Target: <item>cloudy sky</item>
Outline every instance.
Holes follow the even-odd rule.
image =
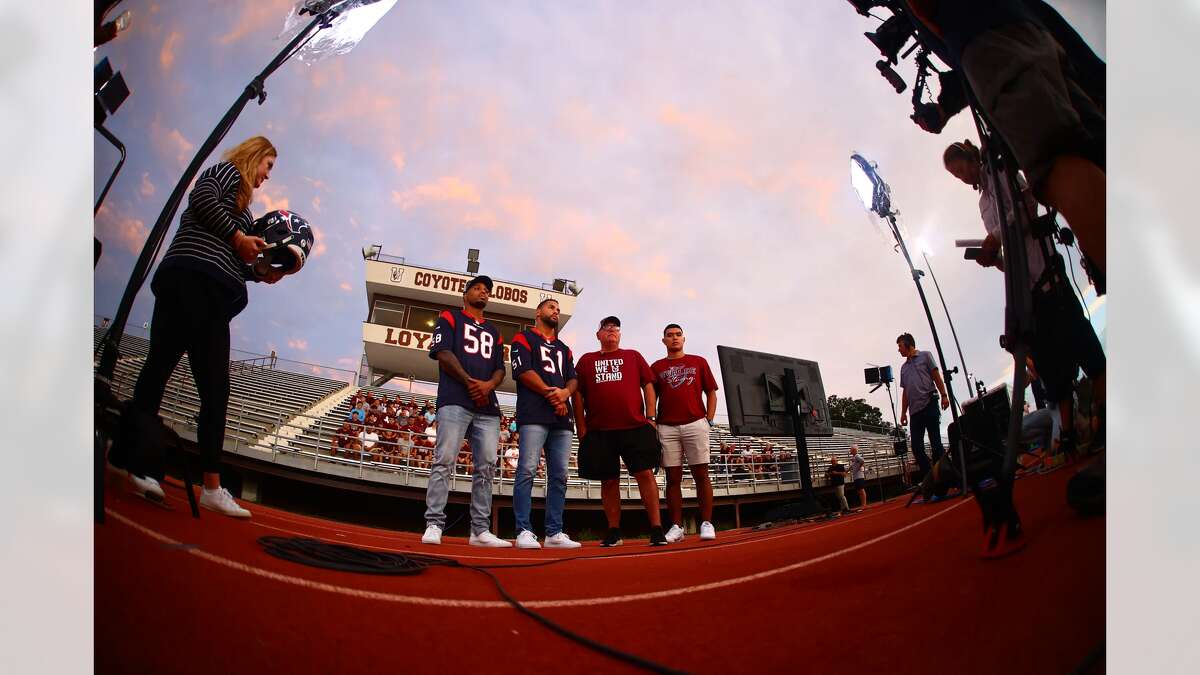
[[[342,368],[357,366],[366,307],[360,247],[374,242],[414,263],[463,272],[467,248],[481,248],[481,272],[534,285],[562,276],[585,287],[564,337],[577,353],[594,349],[596,320],[613,313],[624,318],[624,345],[657,359],[662,325],[677,321],[687,330],[689,350],[716,362],[716,344],[816,359],[828,393],[865,398],[887,411],[886,392],[868,395],[861,376],[866,363],[900,365],[893,338],[911,331],[922,348],[932,348],[931,334],[903,259],[877,231],[849,185],[848,155],[856,149],[878,163],[912,239],[926,241],[970,369],[989,386],[1006,377],[1011,361],[996,342],[1003,329],[1002,276],[963,260],[952,240],[982,237],[975,193],[941,169],[940,152],[951,141],[976,137],[962,114],[938,137],[919,130],[909,119],[908,93],[896,96],[872,65],[879,55],[861,34],[877,26],[843,2],[438,2],[399,2],[351,53],[311,65],[290,61],[268,81],[265,105],[250,104],[220,148],[265,133],[281,151],[274,173],[251,207],[256,215],[285,206],[307,217],[319,233],[315,257],[301,274],[273,287],[252,285],[250,307],[234,321],[234,348]],[[95,224],[106,251],[95,273],[95,314],[111,317],[145,236],[186,164],[241,89],[283,46],[277,38],[292,2],[284,0],[173,2],[124,1],[133,14],[131,29],[95,52],[123,73],[133,93],[107,126],[128,145],[129,158]],[[1106,58],[1104,2],[1057,0],[1056,6],[1102,58]],[[96,136],[94,192],[98,194],[118,154]],[[960,362],[932,283],[926,282],[949,363]],[[129,331],[138,333],[153,309],[147,284],[133,310]],[[1102,333],[1105,310],[1077,268],[1076,275]],[[900,71],[911,84],[913,66],[905,62]]]

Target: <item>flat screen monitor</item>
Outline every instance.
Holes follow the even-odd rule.
[[[725,392],[725,398],[731,431],[734,435],[769,436],[795,436],[795,431],[784,397],[784,371],[790,367],[794,372],[805,436],[830,436],[834,433],[818,364],[814,361],[747,350],[719,345],[717,349]]]

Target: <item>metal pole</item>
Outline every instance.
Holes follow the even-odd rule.
[[[922,250],[922,256],[926,263],[928,270],[933,281],[950,327],[963,370],[963,375],[966,379],[966,385],[968,388],[969,399],[972,386],[973,379],[967,368],[963,354],[949,310],[931,265],[926,254]]]

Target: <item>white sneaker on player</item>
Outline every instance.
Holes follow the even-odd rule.
[[[512,542],[501,539],[489,531],[485,531],[478,534],[471,534],[469,540],[469,544],[473,546],[492,547],[500,548],[503,547],[512,547]]]
[[[216,490],[202,489],[199,501],[199,506],[236,518],[249,518],[251,513],[237,504],[228,490],[222,487]]]
[[[581,543],[571,540],[565,532],[560,532],[552,536],[546,537],[545,544],[547,548],[578,548],[582,546]]]
[[[676,524],[673,524],[670,529],[666,532],[665,537],[668,543],[676,543],[683,540],[685,534],[683,529]]]
[[[516,540],[516,544],[517,548],[526,549],[540,549],[541,547],[535,534],[527,530],[522,530],[519,534]]]
[[[701,522],[700,531],[700,540],[714,540],[716,537],[715,529],[711,522],[707,521]]]
[[[131,472],[127,472],[129,483],[133,492],[138,495],[153,501],[160,502],[165,499],[165,494],[157,480],[151,477],[141,477],[137,476]]]
[[[440,545],[442,532],[441,528],[435,525],[429,524],[420,541],[425,544]]]

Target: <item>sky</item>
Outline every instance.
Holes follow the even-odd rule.
[[[975,193],[942,169],[941,150],[955,140],[976,139],[967,115],[958,115],[941,135],[926,134],[910,121],[909,92],[897,96],[873,67],[879,52],[861,35],[879,23],[856,14],[847,2],[698,2],[694,3],[399,2],[352,52],[310,65],[292,60],[268,80],[266,104],[250,103],[209,162],[247,136],[264,134],[280,149],[275,169],[251,206],[256,217],[279,207],[294,210],[313,223],[319,241],[303,272],[274,286],[251,284],[249,307],[232,323],[233,348],[353,371],[361,358],[361,323],[367,315],[361,247],[373,243],[409,262],[463,272],[467,248],[479,248],[481,273],[536,285],[564,276],[585,289],[562,336],[578,355],[596,349],[597,320],[612,313],[623,318],[623,346],[639,350],[651,361],[664,354],[660,330],[671,321],[685,327],[688,351],[706,357],[717,371],[717,344],[816,360],[828,394],[865,398],[890,416],[885,389],[869,395],[861,371],[869,364],[901,366],[895,336],[911,331],[921,349],[932,349],[933,339],[905,263],[862,207],[850,184],[849,154],[863,152],[889,183],[919,267],[928,267],[916,251],[924,240],[971,373],[991,386],[1011,377],[1011,357],[997,345],[1004,326],[1002,274],[963,260],[954,239],[983,237]],[[94,52],[124,74],[132,94],[106,126],[128,146],[128,159],[96,220],[95,232],[106,248],[94,275],[94,314],[112,316],[144,239],[188,161],[242,88],[283,46],[277,38],[292,3],[278,0],[173,2],[124,1],[134,18],[129,30]],[[1102,58],[1106,58],[1104,2],[1051,1]],[[949,366],[960,362],[936,289],[927,276],[925,283]],[[97,134],[94,147],[94,195],[98,195],[118,157]],[[1106,311],[1076,264],[1076,277],[1103,339]],[[153,299],[147,284],[136,302],[127,330],[136,334],[150,317]],[[907,61],[898,69],[911,85],[914,67]]]

